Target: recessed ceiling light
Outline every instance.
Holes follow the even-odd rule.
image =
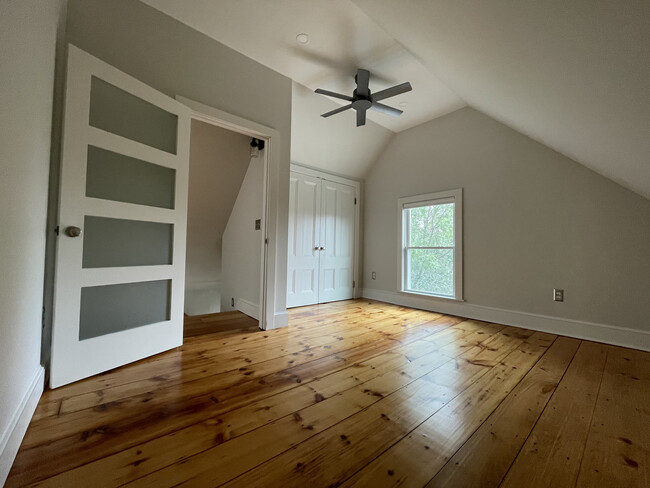
[[[300,44],[306,45],[309,41],[309,37],[308,34],[304,33],[301,33],[296,36],[296,41]]]
[[[408,103],[407,101],[402,101],[398,103],[399,107],[403,108],[407,107]]]

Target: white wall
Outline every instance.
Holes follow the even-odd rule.
[[[264,169],[263,158],[261,154],[259,158],[252,158],[223,235],[222,260],[222,284],[221,307],[222,311],[238,309],[259,320],[261,270],[262,230],[255,230],[255,220],[262,219],[263,207]],[[231,306],[231,298],[235,299],[235,307]]]
[[[269,173],[271,200],[269,214],[271,237],[268,248],[273,258],[275,322],[273,326],[287,325],[286,303],[287,223],[291,124],[291,80],[267,68],[245,56],[136,0],[69,0],[67,32],[67,40],[93,55],[172,97],[179,95],[277,130],[279,134],[272,143],[274,153],[279,153],[280,166]]]
[[[406,196],[462,187],[464,192],[464,292],[466,303],[456,306],[456,313],[477,314],[477,306],[621,327],[650,332],[650,201],[589,170],[573,161],[470,108],[466,108],[396,135],[366,179],[364,293],[369,296],[376,292],[397,292],[397,198]],[[585,324],[558,322],[561,332],[571,335]],[[565,289],[565,303],[552,301],[552,288]],[[435,308],[446,307],[445,302],[428,299],[426,303]],[[650,335],[644,335],[645,347],[650,347]],[[377,280],[370,279],[372,271],[377,272]]]
[[[324,119],[321,114],[342,107],[330,99],[294,82],[292,92],[292,123],[291,160],[299,164],[342,176],[357,179],[364,178],[370,168],[380,155],[395,134],[391,131],[369,120],[365,126],[356,128],[356,112],[352,109]]]
[[[33,399],[39,397],[43,382],[40,360],[46,222],[56,41],[58,28],[65,11],[65,1],[14,0],[2,2],[0,26],[0,229],[0,317],[0,486],[3,483],[34,407]],[[30,390],[35,393],[29,402]]]
[[[250,137],[193,119],[191,127],[187,242],[185,294],[185,313],[192,315],[220,312],[220,298],[222,263],[222,237],[248,167],[250,159]]]

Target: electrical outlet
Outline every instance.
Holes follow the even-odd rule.
[[[563,302],[564,300],[564,290],[562,289],[554,289],[553,292],[553,297],[554,301]]]
[[[371,275],[372,279],[372,280],[376,280],[376,272],[373,271]]]

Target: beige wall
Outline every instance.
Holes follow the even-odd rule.
[[[194,315],[218,312],[220,308],[220,286],[222,271],[222,237],[248,167],[250,159],[250,144],[251,138],[204,122],[193,120],[191,127],[187,241],[185,297],[185,314]]]
[[[64,17],[65,1],[22,0],[2,2],[0,21],[0,211],[0,373],[0,486],[3,482],[13,456],[12,452],[20,438],[10,439],[11,430],[20,413],[19,408],[40,370],[40,359],[46,223],[56,38],[60,20]]]
[[[221,310],[239,309],[259,320],[261,272],[262,242],[263,235],[261,230],[255,230],[255,220],[263,218],[264,170],[264,156],[262,152],[258,158],[249,158],[250,162],[243,182],[223,235],[222,268],[222,289]],[[234,298],[235,306],[231,306],[231,298]]]
[[[573,161],[470,108],[466,108],[396,135],[366,179],[365,218],[364,288],[395,292],[397,287],[397,201],[399,197],[457,188],[464,188],[464,293],[467,304],[598,323],[650,331],[650,201],[589,170]],[[565,288],[565,303],[552,302],[552,288]],[[372,271],[377,272],[377,280],[370,279]]]
[[[150,7],[135,0],[69,0],[67,39],[71,43],[172,97],[179,95],[278,130],[281,138],[273,142],[273,150],[280,153],[281,167],[270,174],[270,188],[279,199],[277,206],[273,202],[270,208],[270,217],[278,238],[269,243],[269,251],[275,256],[275,308],[276,314],[282,314],[286,305],[286,265],[288,190],[291,129],[291,80],[277,73]]]

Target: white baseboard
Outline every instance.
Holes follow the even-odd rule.
[[[11,419],[10,423],[0,438],[0,486],[3,486],[5,482],[35,410],[44,389],[44,367],[39,367],[30,385],[28,390]]]
[[[259,321],[260,313],[259,305],[251,302],[244,299],[238,298],[235,303],[235,308],[241,312]]]
[[[287,311],[279,313],[275,313],[273,318],[273,322],[268,324],[266,330],[270,330],[288,326],[288,312]]]
[[[650,331],[644,331],[603,324],[502,309],[460,302],[436,300],[402,293],[371,289],[362,289],[363,297],[393,304],[496,323],[514,326],[566,336],[641,350],[650,351]]]

